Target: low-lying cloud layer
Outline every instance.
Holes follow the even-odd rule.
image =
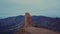
[[[60,17],[60,13],[59,15],[60,11],[60,0],[0,0],[0,18],[10,17],[11,16],[24,15],[24,14],[26,11],[27,9],[31,14],[32,15],[40,15],[53,17]]]

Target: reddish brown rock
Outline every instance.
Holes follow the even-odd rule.
[[[31,26],[32,26],[32,19],[29,13],[27,11],[25,14],[25,23],[24,27]]]

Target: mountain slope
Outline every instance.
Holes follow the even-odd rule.
[[[60,18],[54,18],[42,16],[32,16],[33,25],[40,28],[40,27],[50,29],[55,31],[60,32]],[[24,16],[17,16],[15,17],[11,17],[3,19],[0,19],[0,32],[13,31],[17,31],[19,27],[23,26],[24,22]]]

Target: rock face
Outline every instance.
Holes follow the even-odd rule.
[[[42,28],[38,28],[33,26],[32,23],[32,19],[29,13],[25,13],[25,18],[24,22],[25,20],[24,25],[21,29],[20,27],[19,31],[15,34],[60,34],[60,33],[52,31],[53,30],[50,30]]]
[[[29,12],[25,13],[25,23],[24,27],[31,26],[32,24],[32,19],[29,13],[27,13]]]

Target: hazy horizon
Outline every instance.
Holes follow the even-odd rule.
[[[54,17],[60,17],[60,0],[0,0],[0,18],[5,18],[14,16],[23,15],[24,15],[27,10],[31,15],[43,16]]]

